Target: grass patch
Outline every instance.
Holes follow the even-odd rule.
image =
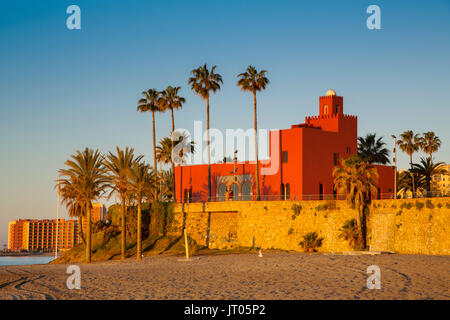
[[[292,216],[292,220],[294,220],[299,214],[300,216],[300,214],[302,210],[302,206],[299,204],[293,204],[291,208],[292,212],[293,212]]]
[[[415,205],[416,207],[419,211],[423,209],[425,205],[424,204],[424,203],[420,201],[416,201]]]
[[[401,204],[400,208],[403,209],[411,209],[413,205],[413,204],[409,202],[405,202]]]

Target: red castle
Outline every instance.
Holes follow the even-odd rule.
[[[357,116],[345,115],[343,111],[343,97],[338,95],[332,90],[328,90],[325,96],[319,97],[319,116],[305,117],[305,123],[292,125],[290,129],[274,130],[270,131],[270,160],[259,160],[261,200],[319,200],[336,198],[333,181],[332,173],[334,166],[338,164],[338,160],[357,153]],[[255,161],[236,162],[211,164],[211,201],[223,201],[227,200],[246,201],[256,200]],[[184,165],[175,167],[175,185],[177,202],[208,202],[208,164],[199,165]],[[392,198],[394,185],[394,168],[390,166],[374,165],[379,174],[378,191],[377,198]],[[269,174],[261,174],[265,171],[278,162],[279,166],[276,171]]]

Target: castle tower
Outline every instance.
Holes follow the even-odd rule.
[[[342,115],[343,113],[343,97],[341,96],[337,96],[335,91],[333,90],[328,90],[325,96],[323,96],[319,97],[319,115],[320,117],[325,116],[338,115]]]

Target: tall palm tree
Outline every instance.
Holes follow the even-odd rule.
[[[364,137],[358,137],[358,153],[359,157],[370,164],[376,163],[385,165],[390,163],[389,156],[389,150],[385,146],[386,144],[382,141],[383,137],[376,139],[376,133],[369,133]]]
[[[174,115],[173,110],[182,108],[182,105],[186,102],[185,98],[179,96],[178,92],[181,87],[176,87],[168,86],[166,90],[162,92],[158,102],[161,110],[165,111],[170,109],[171,115],[172,126],[171,137],[174,133],[175,129]],[[174,163],[171,159],[171,164],[173,175],[175,171],[174,168]],[[173,178],[173,188],[175,191],[175,178]],[[176,201],[175,192],[173,200]],[[172,150],[174,145],[172,141]]]
[[[333,169],[334,185],[338,193],[345,194],[347,195],[347,201],[351,204],[355,206],[357,212],[356,216],[356,220],[359,232],[359,238],[358,242],[361,247],[365,248],[365,240],[362,223],[364,216],[364,207],[369,203],[371,194],[377,192],[378,174],[376,169],[372,166],[364,161],[357,155],[353,155],[348,158],[340,160],[340,164]]]
[[[92,202],[100,197],[107,185],[108,181],[105,174],[106,172],[103,162],[103,158],[98,150],[94,150],[86,148],[82,153],[78,149],[75,154],[70,156],[71,158],[64,163],[68,168],[59,170],[60,175],[64,177],[61,181],[63,190],[67,186],[74,189],[72,191],[76,193],[79,203],[84,205],[87,219],[86,242],[86,262],[91,263],[91,214]]]
[[[126,147],[124,151],[117,147],[116,147],[116,154],[109,152],[104,162],[105,166],[108,170],[108,177],[110,184],[111,191],[109,197],[116,192],[120,195],[122,208],[121,213],[121,258],[123,261],[126,257],[126,212],[127,210],[126,205],[130,192],[130,185],[129,181],[131,169],[134,161],[140,161],[143,157],[142,155],[135,157],[133,148]]]
[[[76,217],[78,220],[79,231],[79,235],[84,245],[86,245],[86,240],[84,236],[83,229],[83,219],[85,216],[85,209],[84,211],[85,206],[82,202],[81,198],[81,194],[76,189],[73,182],[69,180],[60,188],[61,193],[62,203],[66,205],[67,210],[70,217]]]
[[[413,164],[413,169],[411,169],[411,172],[415,173],[425,181],[425,185],[428,197],[431,193],[431,184],[432,176],[436,174],[440,174],[447,175],[448,173],[445,167],[445,163],[439,162],[435,164],[431,161],[431,156],[426,158],[421,158],[419,164]]]
[[[209,114],[210,104],[210,96],[211,92],[214,93],[220,90],[220,85],[223,84],[222,76],[215,72],[216,67],[215,65],[209,70],[206,63],[198,68],[191,71],[192,77],[189,78],[188,83],[191,87],[192,90],[204,100],[206,100],[207,106],[207,143],[208,165],[208,201],[210,201],[212,192],[211,187],[211,172],[210,149],[210,118]]]
[[[153,149],[154,167],[155,175],[157,175],[157,170],[156,147],[155,112],[162,112],[159,102],[160,94],[156,89],[150,89],[147,91],[143,91],[142,94],[145,98],[141,98],[138,102],[137,111],[144,112],[152,112],[153,140]],[[157,192],[154,195],[155,201],[157,198]]]
[[[245,72],[238,75],[239,80],[238,80],[237,84],[241,89],[243,91],[247,91],[253,93],[254,107],[254,139],[255,149],[256,169],[255,171],[257,200],[260,200],[259,168],[258,154],[257,123],[257,106],[256,93],[260,91],[265,90],[267,85],[270,82],[266,76],[267,71],[262,69],[259,73],[256,68],[250,65]]]
[[[420,148],[421,143],[421,139],[419,135],[418,134],[414,134],[412,130],[410,130],[405,132],[400,135],[400,140],[397,141],[397,144],[403,152],[405,152],[410,158],[410,165],[411,169],[413,168],[413,164],[412,157],[415,151],[416,153]],[[414,176],[412,176],[413,182],[413,194],[415,193],[415,189]]]
[[[152,193],[154,185],[154,173],[149,165],[135,161],[134,161],[130,170],[129,183],[130,190],[136,200],[137,204],[137,259],[138,261],[142,260],[142,212],[141,207],[143,198],[147,195]]]
[[[430,156],[430,160],[432,163],[432,154],[436,152],[440,148],[441,144],[441,142],[440,138],[436,136],[434,132],[425,132],[421,140],[421,148],[424,152]]]

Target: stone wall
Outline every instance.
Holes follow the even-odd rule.
[[[197,203],[177,205],[175,209],[176,227],[177,233],[181,234],[184,220],[188,234],[200,244],[221,249],[238,246],[272,248],[301,251],[299,243],[307,232],[316,232],[325,239],[319,251],[328,252],[339,252],[352,250],[347,242],[339,237],[340,229],[345,221],[355,217],[355,210],[351,209],[346,201],[229,201],[227,202]],[[450,254],[450,198],[435,198],[430,200],[377,200],[372,203],[368,217],[368,244],[371,250],[419,254]]]

